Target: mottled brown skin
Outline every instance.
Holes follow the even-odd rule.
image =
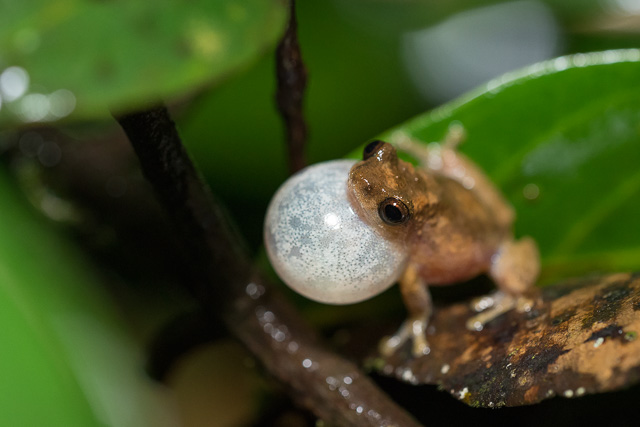
[[[406,270],[398,282],[410,316],[396,335],[383,341],[380,350],[388,355],[410,338],[413,342],[413,351],[416,356],[429,353],[429,348],[425,336],[426,327],[433,308],[427,286],[450,284],[466,280],[487,272],[497,284],[499,291],[493,300],[484,300],[490,309],[470,319],[468,324],[470,328],[481,329],[483,324],[514,307],[530,308],[530,299],[523,298],[532,288],[538,274],[538,253],[534,242],[528,237],[514,243],[512,232],[513,211],[503,197],[478,168],[458,153],[450,143],[436,150],[428,150],[422,146],[403,142],[403,147],[424,162],[425,167],[416,167],[399,159],[393,145],[381,142],[369,146],[363,160],[351,168],[348,184],[351,201],[359,215],[386,238],[403,241],[409,254]],[[391,224],[383,219],[378,206],[390,197],[406,205],[406,217],[398,223]],[[428,164],[437,164],[439,169],[429,168]]]

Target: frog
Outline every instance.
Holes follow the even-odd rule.
[[[390,356],[409,341],[413,357],[421,357],[431,353],[426,332],[434,309],[429,287],[451,285],[485,273],[495,282],[497,289],[493,294],[473,300],[471,304],[476,313],[468,319],[466,327],[480,332],[488,322],[511,310],[528,311],[536,304],[538,293],[534,285],[539,273],[539,253],[535,241],[529,237],[515,239],[513,234],[514,210],[481,169],[457,149],[467,134],[461,126],[452,125],[442,142],[425,145],[400,132],[393,133],[391,143],[380,140],[373,140],[364,147],[361,161],[337,160],[310,166],[291,177],[278,190],[269,205],[265,220],[264,235],[267,254],[275,270],[288,286],[310,299],[330,304],[351,304],[376,296],[397,282],[408,316],[396,333],[381,340],[378,351],[384,356]],[[416,165],[398,158],[399,150],[416,159]]]
[[[448,285],[465,281],[486,273],[498,287],[492,295],[474,300],[471,305],[478,313],[467,321],[467,328],[479,331],[490,321],[512,309],[522,312],[530,311],[536,302],[538,294],[535,284],[540,270],[539,252],[535,240],[527,236],[515,240],[513,232],[514,210],[498,189],[478,166],[456,149],[464,139],[464,129],[453,126],[444,141],[425,147],[402,134],[395,136],[395,145],[418,160],[417,166],[400,159],[394,145],[376,139],[364,147],[362,160],[351,167],[348,180],[348,195],[359,216],[388,240],[402,242],[409,254],[408,259],[398,281],[402,298],[409,315],[397,332],[381,341],[380,352],[388,357],[408,340],[412,340],[412,351],[415,356],[428,354],[431,350],[426,338],[426,331],[434,308],[428,287]]]

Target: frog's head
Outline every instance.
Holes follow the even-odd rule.
[[[349,197],[352,204],[361,218],[388,239],[404,240],[416,224],[422,220],[428,207],[435,203],[435,196],[429,192],[429,185],[424,174],[418,174],[411,164],[398,159],[397,152],[391,144],[380,141],[373,141],[364,148],[363,155],[363,160],[355,164],[350,170],[348,184]]]

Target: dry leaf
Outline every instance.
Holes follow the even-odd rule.
[[[621,273],[599,277],[577,279],[542,289],[542,301],[528,313],[510,312],[492,321],[480,333],[465,329],[465,322],[473,313],[468,303],[461,303],[436,310],[428,332],[431,353],[420,358],[411,358],[408,346],[386,360],[377,359],[372,363],[380,372],[416,384],[437,384],[468,405],[486,407],[513,406],[532,404],[553,396],[577,397],[585,394],[616,390],[636,383],[640,377],[640,342],[637,338],[640,331],[640,273],[631,274]]]

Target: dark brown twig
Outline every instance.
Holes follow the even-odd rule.
[[[290,14],[288,27],[276,51],[277,99],[278,108],[285,123],[289,156],[289,163],[291,174],[306,166],[305,154],[304,150],[307,136],[307,127],[303,113],[303,100],[307,79],[307,71],[303,62],[297,36],[297,24],[295,10],[295,0],[290,0]]]
[[[183,249],[190,263],[193,278],[184,283],[198,299],[208,313],[217,315],[263,364],[269,372],[287,386],[296,400],[332,425],[353,426],[418,426],[414,420],[383,393],[354,365],[323,347],[313,332],[293,309],[258,275],[253,272],[251,261],[242,247],[240,238],[213,202],[207,188],[200,179],[181,142],[174,125],[164,107],[123,116],[117,119],[128,136],[139,158],[143,172],[154,188],[159,199],[169,213],[182,238]]]

